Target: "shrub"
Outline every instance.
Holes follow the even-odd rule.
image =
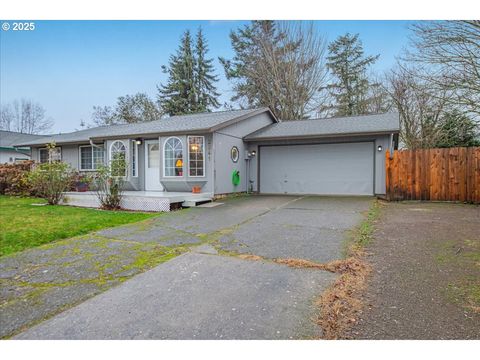
[[[112,176],[112,172],[110,168],[102,166],[97,171],[94,182],[97,197],[103,209],[113,210],[116,209],[120,209],[120,205],[123,194],[124,182],[123,178],[116,176]]]
[[[68,190],[71,183],[72,175],[72,171],[69,165],[65,163],[57,161],[39,164],[30,172],[29,178],[32,188],[36,195],[46,199],[50,205],[57,205],[63,198],[64,192]]]
[[[28,180],[28,175],[31,170],[33,165],[33,161],[25,161],[25,162],[13,164],[0,164],[0,194],[26,196],[31,195],[32,191],[30,182]]]

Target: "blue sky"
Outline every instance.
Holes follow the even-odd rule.
[[[221,56],[229,58],[233,56],[228,33],[248,22],[236,21],[35,21],[35,31],[0,31],[0,102],[4,104],[23,97],[32,99],[42,104],[54,122],[53,132],[63,132],[72,131],[79,127],[80,119],[90,122],[93,105],[114,105],[117,96],[145,92],[155,98],[157,85],[167,78],[161,71],[161,65],[167,64],[169,55],[175,51],[183,31],[189,28],[193,33],[201,25],[209,44],[211,57],[215,58],[217,72],[221,79],[218,87],[222,95],[222,102],[228,101],[231,95],[230,84],[225,78],[217,58]],[[377,71],[388,70],[395,62],[395,58],[408,43],[408,21],[315,21],[315,28],[330,41],[347,32],[360,34],[366,54],[380,54],[380,58],[373,68]]]

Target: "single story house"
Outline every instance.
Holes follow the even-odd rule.
[[[159,192],[191,192],[193,187],[199,187],[202,193],[214,195],[249,191],[272,194],[372,195],[385,195],[385,151],[396,146],[399,129],[399,117],[398,113],[325,119],[282,121],[278,120],[268,108],[226,111],[175,116],[151,122],[98,127],[21,142],[16,145],[32,147],[32,159],[44,163],[48,158],[47,143],[55,142],[57,148],[54,158],[67,162],[73,167],[83,172],[93,172],[100,164],[109,164],[117,158],[125,158],[128,165],[118,176],[124,176],[129,190]]]
[[[31,150],[29,146],[21,147],[15,147],[14,145],[19,143],[33,141],[46,136],[44,135],[35,135],[16,132],[0,130],[0,164],[6,163],[11,164],[21,162],[30,159],[31,154]]]

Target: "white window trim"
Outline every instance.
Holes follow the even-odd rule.
[[[134,171],[135,169],[135,174],[134,176],[132,172],[132,177],[137,178],[138,178],[139,165],[138,152],[138,145],[136,141],[137,140],[133,140],[133,154],[135,158],[135,164]],[[132,168],[133,170],[133,167]]]
[[[205,178],[206,174],[205,164],[205,136],[195,135],[189,135],[191,136],[187,136],[188,158],[188,177],[195,178]],[[202,144],[202,148],[203,162],[202,160],[203,166],[203,175],[199,176],[194,176],[190,175],[190,138],[194,138],[192,137],[200,137],[203,139]]]
[[[40,154],[41,150],[47,150],[48,152],[48,148],[46,147],[41,147],[43,148],[38,148],[38,152],[37,150],[38,156],[38,162],[41,163],[41,156]],[[63,156],[62,147],[60,146],[56,146],[54,147],[60,149],[60,161],[63,161]]]
[[[79,154],[79,171],[86,172],[91,171],[89,172],[94,172],[98,170],[99,169],[94,169],[93,166],[94,162],[93,161],[94,160],[93,153],[93,147],[95,146],[87,145],[80,145],[79,148],[78,152]],[[90,169],[84,169],[82,168],[81,155],[81,148],[85,148],[86,147],[90,147],[91,149],[92,157],[92,168]],[[105,162],[105,150],[102,144],[101,148],[102,146],[104,153],[103,166]]]
[[[108,163],[110,170],[111,168],[111,166],[110,166],[112,159],[112,148],[115,143],[118,142],[122,143],[125,148],[125,159],[126,163],[125,170],[125,175],[123,176],[115,176],[115,178],[119,178],[126,179],[128,176],[129,161],[128,160],[128,148],[123,140],[113,140],[109,148],[109,159]]]
[[[164,178],[184,178],[185,176],[185,163],[183,155],[184,153],[184,146],[183,142],[179,137],[175,136],[171,136],[166,139],[163,144],[163,149],[162,158],[163,164],[162,168],[163,174],[162,174]],[[180,142],[182,146],[182,169],[183,175],[179,176],[168,176],[166,175],[166,171],[165,164],[166,166],[165,159],[165,150],[167,142],[171,139],[178,139]]]

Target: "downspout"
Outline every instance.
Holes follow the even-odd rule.
[[[249,194],[250,175],[250,161],[251,159],[248,155],[245,160],[246,162],[246,193]]]
[[[390,138],[389,155],[390,159],[393,159],[394,145],[394,134],[392,133],[390,134]]]
[[[92,139],[89,139],[89,142],[92,147],[101,148],[103,147],[101,146],[99,146],[93,143]]]

